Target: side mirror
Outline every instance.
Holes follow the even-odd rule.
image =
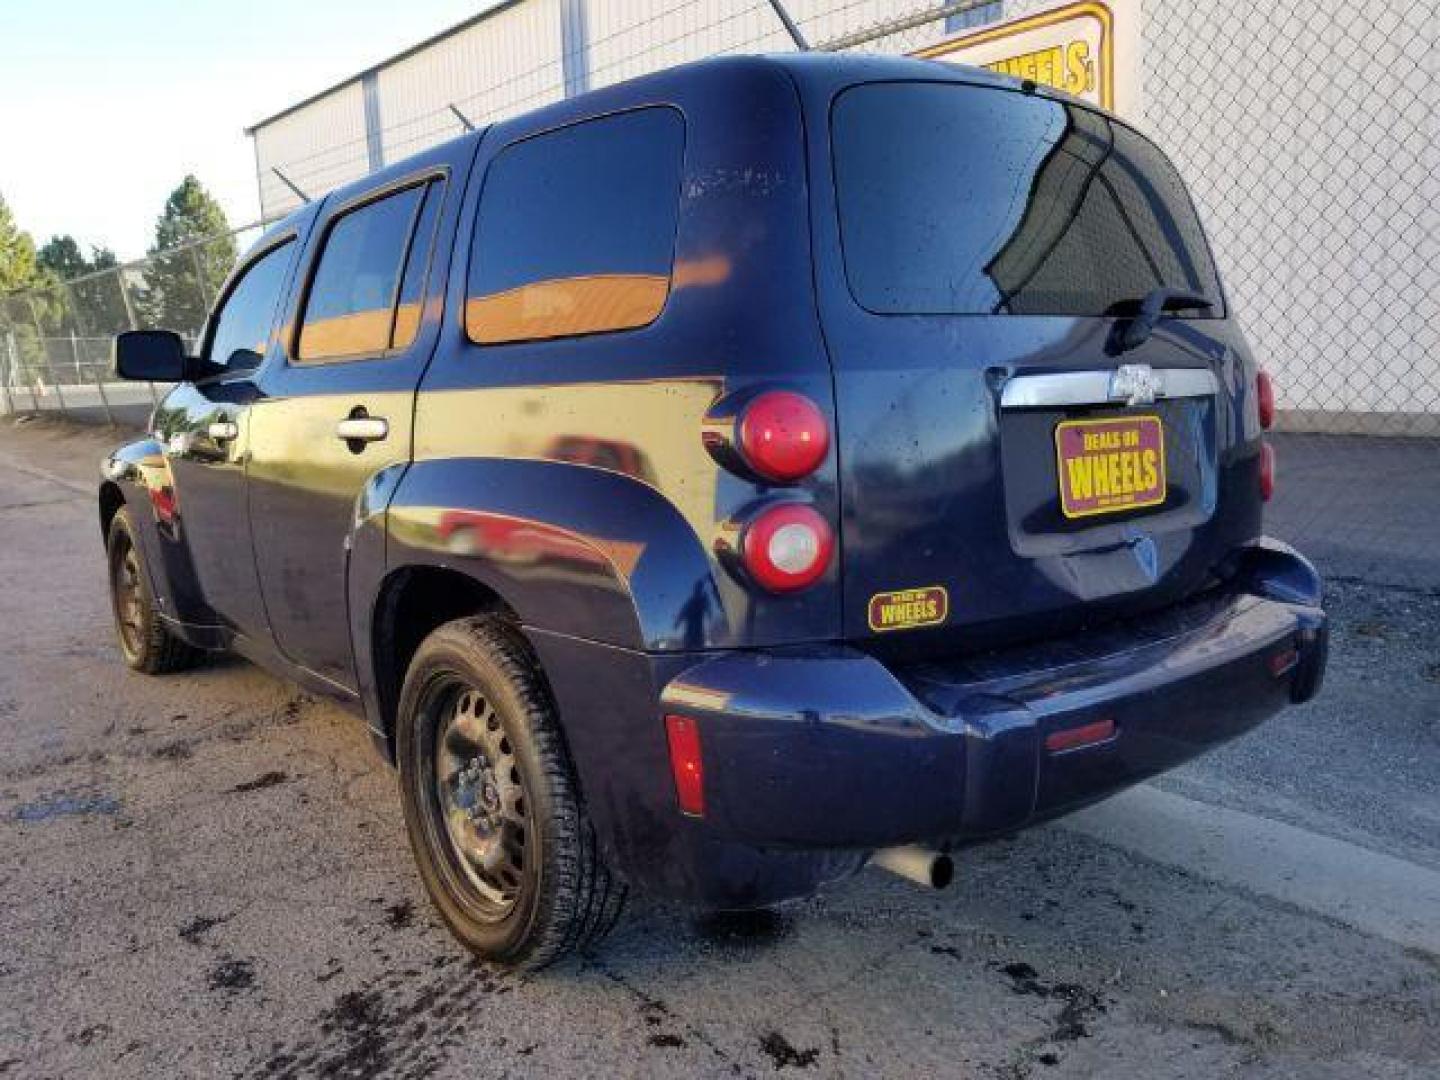
[[[157,382],[180,382],[187,378],[188,364],[183,340],[177,333],[167,330],[133,330],[123,332],[115,337],[112,349],[113,368],[119,377],[130,380]]]

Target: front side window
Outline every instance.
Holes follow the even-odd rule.
[[[299,334],[296,358],[301,363],[377,355],[393,347],[397,301],[412,233],[427,189],[419,184],[365,204],[340,216],[328,231],[309,290]],[[413,339],[413,329],[408,322],[404,330]]]
[[[832,115],[832,145],[845,267],[852,293],[861,306],[878,314],[983,314],[1107,316],[1126,314],[1152,289],[1165,286],[1203,295],[1220,311],[1221,293],[1213,262],[1192,203],[1174,167],[1152,144],[1129,128],[1087,108],[1008,91],[944,83],[887,83],[853,87],[838,98]]]
[[[259,366],[265,355],[276,311],[294,250],[294,241],[287,240],[262,256],[247,268],[216,314],[210,345],[206,359],[212,372],[252,370]]]
[[[465,320],[469,337],[480,344],[535,340],[635,328],[657,319],[670,292],[684,144],[684,122],[674,109],[655,107],[592,120],[524,140],[500,152],[489,169],[480,201],[475,241],[471,250]]]

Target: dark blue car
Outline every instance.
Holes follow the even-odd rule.
[[[482,956],[536,967],[605,933],[632,886],[718,910],[753,908],[803,896],[872,862],[938,885],[949,876],[949,852],[1070,810],[1183,761],[1318,691],[1327,649],[1320,580],[1305,559],[1262,533],[1262,505],[1273,485],[1271,387],[1247,351],[1186,188],[1159,149],[1117,118],[1031,85],[937,62],[803,56],[710,61],[613,86],[506,121],[396,164],[308,205],[277,225],[240,261],[193,356],[163,330],[121,335],[115,359],[124,376],[176,381],[145,436],[109,459],[98,497],[120,641],[130,667],[157,674],[229,648],[358,710],[399,772],[409,832],[426,886],[457,937]]]

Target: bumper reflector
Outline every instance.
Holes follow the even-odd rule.
[[[1114,719],[1107,718],[1079,726],[1053,731],[1045,736],[1045,749],[1052,753],[1072,750],[1106,741],[1115,735],[1116,727]]]
[[[665,721],[671,765],[680,809],[685,814],[698,817],[704,814],[704,796],[703,773],[699,728],[695,719],[676,715],[665,715]]]
[[[1271,673],[1277,678],[1283,677],[1295,668],[1299,662],[1299,651],[1294,648],[1287,648],[1271,655],[1268,662]]]

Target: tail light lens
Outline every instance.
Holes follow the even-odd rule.
[[[745,409],[739,423],[738,434],[739,449],[747,465],[761,476],[772,481],[791,482],[809,475],[819,467],[828,453],[830,436],[825,416],[814,402],[800,394],[788,391],[768,391],[755,398]]]
[[[830,563],[834,547],[834,534],[826,520],[810,506],[792,503],[775,506],[763,512],[745,528],[741,546],[744,565],[751,577],[766,590],[776,593],[789,593],[811,586],[824,575]]]
[[[1267,430],[1271,428],[1274,422],[1275,414],[1275,402],[1273,382],[1267,372],[1261,371],[1257,375],[1256,388],[1258,417],[1261,428]]]
[[[694,719],[677,715],[666,715],[665,721],[669,753],[679,806],[683,813],[693,816],[703,816],[705,810],[703,771],[699,727]]]
[[[1259,483],[1262,500],[1267,502],[1271,500],[1275,489],[1276,463],[1275,451],[1269,443],[1262,443],[1260,453]]]

